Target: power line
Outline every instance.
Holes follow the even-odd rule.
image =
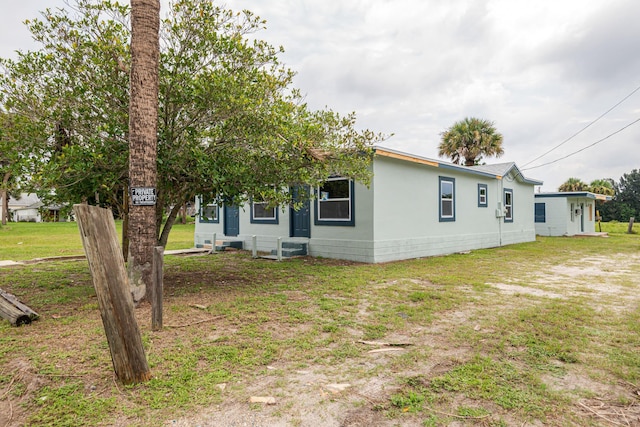
[[[581,133],[592,125],[598,121],[634,94],[639,90],[640,90],[640,86],[639,86],[621,100],[606,111],[594,120],[589,123],[584,127],[557,145],[546,152],[523,165],[523,167],[528,165],[545,156],[555,150],[569,141]]]
[[[610,134],[599,140],[593,143],[578,150],[555,160],[535,166],[527,168],[523,168],[520,170],[529,170],[534,169],[552,164],[565,159],[579,153],[604,141],[614,135],[622,131],[636,123],[640,121],[640,117],[632,122]]]

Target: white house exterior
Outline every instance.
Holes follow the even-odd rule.
[[[40,211],[40,209],[43,205],[35,193],[21,193],[20,198],[9,197],[8,208],[10,219],[15,222],[42,222],[42,217]]]
[[[595,200],[607,200],[607,196],[586,192],[557,192],[553,193],[535,193],[534,213],[536,234],[543,236],[571,236],[595,232],[596,216]]]
[[[210,245],[214,232],[217,240],[242,240],[245,249],[250,249],[255,234],[258,251],[270,251],[275,248],[278,236],[286,241],[307,243],[309,255],[373,263],[439,255],[535,240],[534,211],[534,186],[543,182],[524,177],[514,163],[467,167],[377,147],[372,164],[373,178],[369,188],[342,178],[332,178],[322,187],[315,190],[317,197],[301,210],[283,209],[268,210],[259,204],[247,204],[240,208],[213,205],[203,206],[196,200],[198,215],[194,239],[196,246]]]

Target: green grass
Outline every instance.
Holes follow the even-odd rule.
[[[24,261],[39,258],[65,256],[84,255],[77,223],[73,222],[45,223],[47,222],[38,223],[21,222],[17,223],[9,223],[5,226],[0,227],[0,260]],[[172,228],[166,250],[189,248],[193,247],[193,243],[195,224],[175,224]],[[117,234],[121,240],[122,234],[122,221],[116,221]]]
[[[136,310],[153,379],[146,383],[125,387],[114,382],[111,362],[86,261],[37,263],[0,269],[0,286],[21,298],[42,315],[42,319],[27,327],[15,328],[0,321],[0,405],[11,398],[14,408],[23,408],[21,422],[26,425],[107,425],[116,418],[121,425],[155,426],[214,405],[247,401],[248,392],[279,396],[277,412],[284,420],[296,413],[300,388],[316,394],[321,391],[287,376],[302,369],[320,374],[328,381],[367,384],[371,381],[386,384],[373,399],[362,402],[399,426],[419,419],[422,425],[570,425],[598,425],[599,419],[579,412],[578,402],[587,396],[627,407],[637,398],[619,387],[640,382],[640,306],[630,298],[637,294],[639,270],[629,265],[629,276],[616,282],[629,293],[629,297],[570,293],[558,285],[551,290],[564,298],[499,293],[491,283],[509,283],[549,290],[533,280],[548,267],[614,253],[620,259],[638,255],[640,236],[626,234],[626,227],[606,223],[610,238],[539,238],[534,242],[448,256],[373,265],[304,258],[279,263],[253,259],[243,251],[215,255],[165,258],[165,329],[151,332],[147,306]],[[374,356],[360,340],[410,342],[402,351]],[[11,230],[0,229],[2,236],[31,241],[23,226],[33,227],[39,224],[25,223]],[[61,233],[45,251],[56,252],[65,240],[63,228],[76,235],[75,223],[54,229]],[[574,377],[583,379],[578,388],[552,389],[548,383]],[[190,248],[193,226],[176,225]],[[1,239],[0,253],[5,253],[12,240]],[[610,386],[618,386],[617,392],[598,393]],[[617,273],[618,265],[611,265],[608,272]],[[599,385],[589,390],[589,380]]]

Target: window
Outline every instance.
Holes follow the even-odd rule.
[[[546,204],[544,203],[535,203],[534,208],[534,222],[537,223],[545,223],[546,221]]]
[[[315,221],[316,225],[354,225],[353,206],[354,208],[354,182],[345,178],[329,178],[322,186],[317,188],[317,199],[315,213]]]
[[[451,221],[455,221],[455,178],[439,177],[440,189],[439,196],[440,200],[439,219],[442,222]]]
[[[570,205],[570,217],[572,222],[576,221],[575,220],[575,205],[576,204],[572,203]]]
[[[274,224],[278,224],[278,211],[276,207],[269,207],[268,203],[264,202],[251,202],[251,212],[250,221],[251,223]]]
[[[200,200],[200,208],[199,223],[219,223],[219,207],[217,203],[202,204],[202,197]]]
[[[513,222],[513,191],[510,189],[505,189],[504,192],[504,200],[505,214],[504,221],[507,222]]]
[[[487,194],[488,188],[486,184],[478,184],[478,207],[487,207],[488,205]]]

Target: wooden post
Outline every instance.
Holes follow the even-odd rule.
[[[106,335],[116,376],[125,384],[137,383],[150,379],[151,375],[146,358],[139,329],[135,316],[133,302],[123,258],[116,232],[115,224],[111,210],[77,203],[74,208],[86,256],[88,261]]]
[[[38,319],[39,315],[27,306],[22,303],[13,295],[0,289],[0,317],[1,317],[7,320],[14,326],[20,326],[24,324],[30,324],[32,320]]]
[[[628,228],[627,234],[632,234],[633,230],[633,228],[635,217],[630,217]]]
[[[151,300],[152,330],[155,331],[161,330],[163,326],[163,259],[164,247],[160,246],[156,246],[154,249],[153,260],[152,283],[151,294],[150,298]]]

